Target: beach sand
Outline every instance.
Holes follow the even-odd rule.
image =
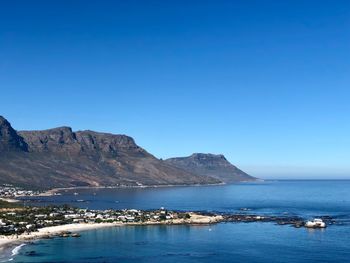
[[[1,197],[0,200],[10,203],[16,203],[21,201],[13,198],[5,198]]]
[[[57,226],[41,228],[36,232],[26,233],[19,235],[4,236],[0,236],[0,250],[6,247],[11,246],[15,243],[19,243],[42,238],[59,234],[66,231],[73,232],[77,232],[86,230],[90,230],[102,228],[119,226],[152,225],[160,225],[164,224],[168,225],[191,224],[214,224],[219,222],[224,218],[218,215],[214,216],[209,216],[201,215],[194,213],[189,213],[192,217],[189,219],[174,219],[169,221],[155,222],[133,223],[124,223],[120,222],[108,223],[83,223],[69,224]]]
[[[61,233],[66,231],[73,232],[77,232],[87,230],[117,226],[124,225],[121,223],[88,223],[84,224],[83,222],[79,224],[71,224],[49,227],[42,228],[35,232],[31,232],[30,234],[26,234],[6,236],[0,236],[0,249],[8,246],[14,243],[18,243],[38,239],[49,236],[53,236]]]

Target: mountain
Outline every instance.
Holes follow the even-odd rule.
[[[86,186],[108,186],[165,185],[177,185],[208,184],[221,183],[218,179],[208,176],[202,176],[174,166],[169,163],[158,159],[136,144],[130,136],[95,132],[87,130],[74,132],[70,127],[62,127],[39,131],[17,131],[12,128],[10,123],[4,118],[0,116],[0,184],[8,183],[29,188],[47,189],[59,187]]]
[[[236,182],[241,181],[252,181],[257,179],[242,171],[235,166],[230,163],[223,155],[219,155],[198,153],[195,153],[187,157],[183,157],[171,158],[164,161],[169,164],[177,167],[189,172],[203,176],[209,176],[217,179],[223,182],[228,183]]]
[[[4,117],[0,116],[0,153],[2,152],[15,151],[27,151],[27,146],[23,139],[16,132],[11,126],[10,124]]]

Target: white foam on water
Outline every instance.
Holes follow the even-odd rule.
[[[18,255],[21,248],[27,244],[22,244],[20,245],[19,245],[12,250],[11,253],[10,257],[7,259],[2,261],[0,258],[0,262],[8,262],[13,261],[15,256]]]
[[[11,254],[12,257],[18,254],[21,248],[27,244],[22,244],[16,247],[12,250],[12,256]]]

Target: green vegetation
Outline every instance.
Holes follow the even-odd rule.
[[[2,200],[0,200],[0,209],[5,208],[16,208],[20,207],[20,204],[16,203],[12,203]]]

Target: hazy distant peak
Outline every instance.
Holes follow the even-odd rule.
[[[168,163],[175,166],[185,170],[199,175],[206,176],[210,176],[218,179],[222,181],[227,183],[241,181],[246,181],[255,180],[255,178],[249,175],[242,171],[232,164],[226,159],[224,155],[220,154],[202,153],[195,153],[187,157],[177,157],[164,160]]]

